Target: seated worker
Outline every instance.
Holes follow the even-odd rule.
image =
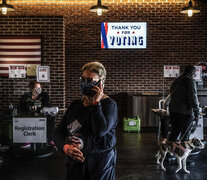
[[[51,103],[49,95],[45,92],[42,92],[41,84],[39,82],[35,81],[31,81],[29,84],[30,92],[24,94],[21,98],[18,104],[18,115],[25,116],[36,116],[41,115],[40,112],[44,107],[51,107]],[[55,127],[55,118],[51,116],[48,115],[47,118],[47,138],[49,143],[48,144],[52,146],[55,146],[53,139],[53,135]],[[26,143],[22,146],[20,147],[24,148],[28,148],[32,146],[31,145],[30,143]]]

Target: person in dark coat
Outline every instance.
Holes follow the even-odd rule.
[[[171,100],[169,106],[170,115],[172,127],[171,133],[169,139],[171,141],[175,142],[180,140],[185,141],[189,140],[189,138],[193,122],[194,121],[198,122],[199,114],[199,106],[197,94],[197,88],[196,83],[194,79],[196,72],[195,66],[189,65],[185,67],[185,71],[182,75],[175,79],[171,86]],[[179,134],[181,139],[178,139]]]
[[[51,101],[49,96],[46,92],[42,92],[41,84],[39,82],[35,81],[31,81],[29,84],[30,92],[25,93],[21,98],[19,101],[18,106],[18,115],[21,116],[42,116],[40,112],[44,107],[51,107]],[[54,146],[55,146],[53,139],[53,136],[55,128],[55,117],[49,116],[48,114],[47,119],[47,134],[48,144]],[[27,148],[31,146],[30,142],[25,144],[23,144],[22,148]]]
[[[86,64],[82,67],[81,86],[82,98],[77,100],[73,101],[65,113],[59,125],[56,129],[54,139],[58,149],[68,156],[67,171],[67,180],[115,180],[115,169],[117,153],[115,146],[116,142],[115,129],[117,125],[117,105],[115,101],[109,97],[103,92],[106,75],[106,71],[103,65],[98,62],[91,62]]]

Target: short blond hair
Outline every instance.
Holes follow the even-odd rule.
[[[99,62],[90,62],[86,64],[82,67],[82,72],[84,72],[86,70],[90,71],[97,74],[100,78],[101,80],[105,81],[106,77],[106,70],[104,66]]]

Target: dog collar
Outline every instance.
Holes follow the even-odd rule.
[[[188,146],[192,149],[194,149],[194,147],[190,144],[187,142]]]

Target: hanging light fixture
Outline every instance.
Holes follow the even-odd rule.
[[[200,10],[194,7],[193,8],[192,1],[190,0],[189,2],[189,6],[187,7],[182,8],[182,11],[179,11],[184,14],[188,14],[189,17],[193,16],[193,14],[201,12],[200,11]]]
[[[101,4],[101,0],[98,0],[97,5],[93,6],[90,8],[90,12],[96,12],[98,16],[101,16],[102,14],[102,12],[106,12],[109,11],[108,7]]]
[[[8,4],[7,4],[6,0],[2,0],[2,4],[0,4],[0,9],[3,15],[6,15],[8,11],[14,11],[15,10],[13,6]]]

